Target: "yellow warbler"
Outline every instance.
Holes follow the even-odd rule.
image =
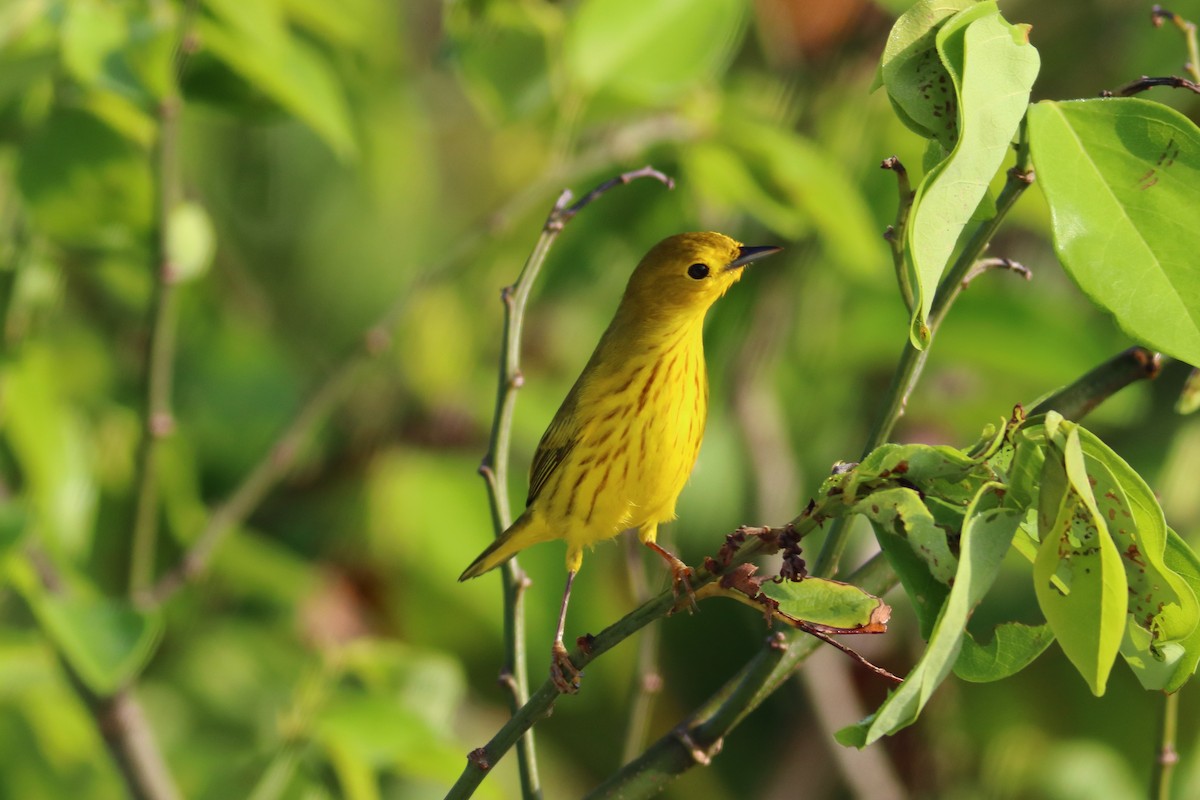
[[[581,565],[584,547],[637,527],[640,540],[670,563],[676,586],[691,572],[679,559],[655,543],[658,524],[674,519],[676,500],[696,461],[705,425],[708,389],[701,330],[707,309],[739,279],[746,264],[781,250],[777,247],[745,247],[723,234],[684,233],[665,239],[649,251],[633,272],[616,313],[590,359],[541,439],[532,462],[527,508],[459,577],[464,581],[498,566],[531,544],[556,539],[565,539],[567,577],[552,654],[551,675],[561,691],[578,690],[578,669],[569,661],[562,639],[571,584]]]

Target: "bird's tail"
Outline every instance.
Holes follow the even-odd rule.
[[[520,551],[533,544],[553,538],[542,522],[534,518],[530,511],[526,510],[520,517],[474,560],[460,576],[458,581],[464,581],[478,576],[504,563]]]

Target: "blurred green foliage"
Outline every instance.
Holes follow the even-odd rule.
[[[677,178],[674,192],[645,181],[611,192],[569,225],[550,255],[526,323],[525,374],[513,436],[517,476],[610,315],[630,268],[648,247],[671,232],[710,228],[788,251],[752,272],[711,314],[706,338],[714,400],[705,445],[671,534],[686,561],[697,562],[740,522],[779,523],[796,514],[835,460],[856,458],[908,329],[882,230],[895,217],[895,179],[876,165],[893,153],[917,172],[923,148],[870,83],[898,2],[431,0],[203,0],[8,0],[0,9],[0,705],[0,797],[120,797],[122,780],[63,658],[97,692],[138,677],[134,692],[186,797],[436,798],[507,715],[495,678],[500,662],[499,587],[490,579],[459,586],[453,579],[493,535],[477,466],[491,420],[501,310],[496,292],[514,279],[554,198],[648,162]],[[1012,681],[944,684],[923,722],[880,744],[913,795],[946,797],[1141,797],[1152,764],[1157,705],[1120,666],[1097,700],[1055,647]],[[1131,343],[1056,266],[1043,200],[1027,192],[991,251],[1030,266],[1032,283],[994,274],[974,282],[947,319],[895,439],[964,445],[1018,402],[1031,402]],[[168,571],[305,401],[390,306],[401,304],[388,351],[353,373],[345,399],[299,451],[294,469],[220,545],[209,571],[150,614],[126,602],[149,315],[158,265],[161,104],[175,92],[172,64],[181,25],[186,31],[177,145],[183,195],[169,248],[193,279],[178,286],[173,429],[156,460],[162,511],[156,573]],[[853,671],[858,691],[830,714],[801,691],[782,690],[732,737],[710,769],[692,771],[667,791],[678,797],[843,796],[851,790],[832,760],[832,731],[880,702],[884,687]],[[1177,31],[1151,28],[1147,7],[1096,0],[1054,3],[1005,2],[1008,19],[1030,23],[1043,63],[1034,98],[1092,97],[1142,74],[1178,74],[1186,54]],[[1200,533],[1200,422],[1171,412],[1186,370],[1172,363],[1156,383],[1122,392],[1088,421],[1158,491],[1172,526],[1195,546]],[[632,642],[589,669],[583,690],[536,727],[548,796],[578,796],[618,766],[636,659]],[[737,669],[765,634],[761,618],[731,604],[706,604],[702,614],[666,621],[652,736],[661,735]],[[570,636],[600,628],[632,607],[623,553],[604,546],[576,583]],[[533,675],[540,677],[561,585],[561,549],[547,544],[521,557],[534,582],[528,600]],[[1004,570],[975,617],[981,623],[1037,616],[1026,572]],[[897,602],[897,617],[870,657],[903,674],[921,653],[916,617]],[[1185,689],[1178,797],[1200,794],[1195,703]],[[481,797],[515,796],[515,768],[509,759],[484,784]],[[818,694],[847,668],[811,665],[803,680]],[[1160,89],[1154,97],[1196,118],[1195,100]],[[1200,3],[1185,0],[1171,9],[1195,20]]]

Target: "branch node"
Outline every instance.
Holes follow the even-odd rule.
[[[675,729],[674,734],[694,761],[701,766],[709,766],[715,756],[719,754],[723,746],[723,738],[719,738],[707,749],[701,748],[691,737],[686,729]]]
[[[369,356],[374,357],[379,356],[389,348],[391,344],[391,335],[381,326],[373,326],[366,333],[364,337],[364,346],[366,351]]]
[[[176,426],[175,419],[172,413],[168,411],[156,411],[151,414],[149,420],[149,431],[154,438],[164,438],[172,434],[175,430]]]
[[[480,747],[473,750],[467,755],[468,762],[482,771],[486,771],[490,770],[492,765],[489,759],[485,748]]]
[[[1036,178],[1035,171],[1031,168],[1020,168],[1015,166],[1006,171],[1007,176],[1014,181],[1019,181],[1027,186],[1033,184]]]

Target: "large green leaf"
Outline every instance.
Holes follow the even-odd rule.
[[[98,597],[77,597],[48,594],[36,601],[34,607],[42,626],[79,677],[97,694],[106,695],[116,691],[138,673],[152,654],[161,631],[161,618],[156,614],[142,614],[125,603]]]
[[[210,15],[200,16],[196,26],[207,50],[251,85],[309,126],[340,157],[349,158],[356,154],[357,148],[349,107],[337,75],[321,52],[289,29],[277,4],[257,0],[246,2],[239,0],[207,0],[203,6]]]
[[[1041,540],[1034,566],[1034,583],[1037,600],[1064,652],[1097,696],[1104,694],[1107,679],[1125,631],[1128,596],[1122,560],[1104,522],[1092,492],[1077,427],[1052,413],[1047,420],[1050,444],[1043,467],[1039,504],[1039,532]]]
[[[1001,506],[1003,487],[998,484],[989,484],[982,487],[967,513],[961,541],[961,555],[950,592],[924,652],[899,688],[893,691],[876,712],[859,723],[837,732],[837,740],[843,744],[863,747],[914,722],[934,691],[951,671],[960,650],[966,624],[972,611],[993,584],[1021,518],[1018,512]]]
[[[68,244],[95,247],[131,247],[140,243],[140,235],[149,228],[153,212],[153,185],[146,153],[90,113],[72,109],[55,111],[37,132],[22,145],[17,174],[17,182],[41,231]]]
[[[1200,233],[1195,224],[1195,210],[1200,204],[1200,131],[1188,118],[1164,105],[1133,97],[1065,102],[1039,102],[1029,111],[1029,140],[1039,185],[1049,203],[1056,251],[1070,275],[1093,302],[1110,312],[1119,326],[1135,339],[1193,364],[1200,363],[1200,270],[1196,270],[1196,255],[1200,250]]]
[[[1048,625],[1027,625],[1015,622],[1008,622],[995,627],[991,641],[981,645],[967,632],[962,644],[962,648],[954,665],[954,672],[958,677],[971,682],[993,682],[1012,676],[1032,663],[1054,640],[1054,636]]]
[[[879,80],[885,88],[893,108],[902,122],[919,135],[937,140],[947,152],[952,148],[957,136],[957,100],[951,76],[942,63],[936,47],[937,32],[943,23],[958,12],[976,5],[974,0],[920,0],[901,15],[892,28],[881,58]]]
[[[923,347],[930,337],[926,322],[936,289],[958,241],[987,192],[989,184],[1008,155],[1011,142],[1026,111],[1030,90],[1041,63],[1036,49],[1027,42],[1027,28],[1011,25],[999,15],[994,3],[982,3],[964,10],[943,25],[937,35],[938,52],[954,82],[957,95],[959,135],[949,156],[926,175],[918,187],[907,231],[906,255],[918,300],[914,309],[910,337],[916,346]]]
[[[837,581],[810,577],[800,581],[764,582],[760,589],[763,594],[779,603],[779,610],[786,616],[835,628],[850,629],[870,626],[878,621],[877,616],[883,604],[880,599],[855,586]]]
[[[90,553],[98,492],[88,439],[79,417],[64,399],[55,354],[40,346],[30,345],[22,351],[20,357],[9,363],[4,373],[4,401],[3,432],[24,478],[38,537],[53,554],[80,559]]]
[[[715,75],[724,67],[742,35],[745,4],[739,0],[710,0],[700,3],[689,0],[584,0],[570,21],[564,46],[565,63],[569,74],[584,91],[591,92],[606,89],[631,99],[662,100]]]

